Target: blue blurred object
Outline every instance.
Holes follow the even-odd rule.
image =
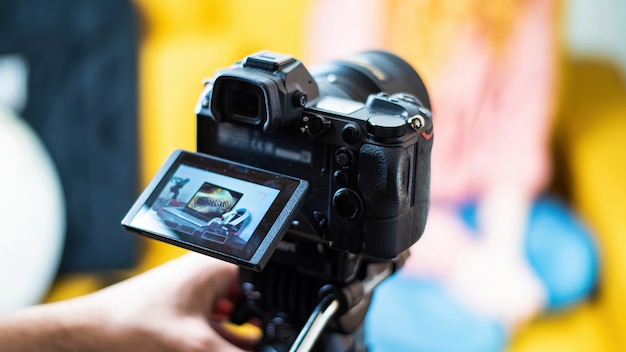
[[[544,285],[548,293],[548,310],[562,309],[572,305],[588,296],[593,290],[597,281],[599,268],[599,255],[592,235],[581,221],[560,202],[552,198],[544,197],[535,202],[530,213],[525,243],[527,259]],[[477,214],[477,203],[468,203],[460,208],[460,216],[472,230],[478,231]]]
[[[599,274],[599,255],[592,235],[580,221],[561,204],[554,200],[542,199],[536,203],[532,210],[526,241],[526,251],[529,262],[545,286],[549,295],[548,310],[553,310],[567,308],[585,298],[594,290]]]
[[[435,281],[396,274],[383,283],[376,291],[365,324],[367,342],[372,351],[503,351],[507,345],[508,337],[503,327],[496,321],[473,314],[461,305]],[[592,236],[583,224],[564,206],[554,199],[542,198],[533,205],[528,224],[526,240],[526,250],[528,261],[548,291],[548,310],[562,309],[573,305],[587,297],[594,289],[598,276],[599,256]],[[460,206],[459,215],[473,231],[478,231],[476,202]]]
[[[375,292],[372,304],[367,316],[365,324],[366,341],[371,351],[452,351],[481,352],[500,351],[506,346],[507,338],[503,327],[494,320],[474,315],[456,303],[440,285],[434,282],[396,274],[379,286]]]

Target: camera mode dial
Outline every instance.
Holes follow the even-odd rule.
[[[406,122],[404,118],[399,116],[381,115],[375,115],[369,119],[367,124],[368,132],[375,137],[384,139],[389,138],[396,138],[401,137],[406,134]]]

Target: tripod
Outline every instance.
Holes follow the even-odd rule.
[[[260,319],[263,332],[263,336],[257,351],[267,352],[300,351],[340,351],[361,352],[366,351],[363,329],[363,324],[375,287],[401,267],[408,254],[408,250],[391,260],[381,261],[371,261],[359,255],[330,249],[321,245],[315,246],[291,242],[276,251],[268,264],[262,272],[256,272],[241,268],[240,277],[243,295],[232,318],[234,323],[241,324],[254,317]]]

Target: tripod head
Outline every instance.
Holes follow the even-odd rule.
[[[233,322],[240,324],[254,318],[260,319],[263,337],[256,351],[365,351],[363,332],[363,322],[371,301],[374,288],[401,267],[408,256],[408,250],[392,260],[372,261],[360,256],[313,246],[300,245],[283,240],[294,245],[289,247],[291,251],[278,249],[262,273],[240,268],[240,279],[243,292],[241,299],[232,317]],[[304,263],[304,266],[294,266],[294,263]]]

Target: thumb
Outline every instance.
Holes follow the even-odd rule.
[[[181,267],[178,270],[186,276],[186,283],[193,294],[198,298],[204,298],[206,304],[211,305],[219,298],[225,296],[230,286],[237,281],[238,275],[238,268],[236,265],[204,255],[192,252],[183,256],[176,260],[176,265]]]

